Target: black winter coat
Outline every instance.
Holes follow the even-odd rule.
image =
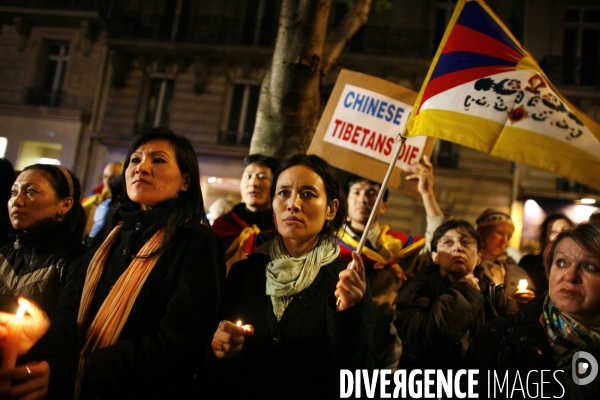
[[[77,236],[62,223],[55,223],[49,226],[32,231],[10,230],[9,235],[18,245],[11,244],[0,248],[0,310],[14,313],[18,307],[16,300],[19,296],[23,296],[36,302],[49,316],[58,303],[66,282],[80,275],[81,261],[86,249]]]
[[[194,385],[195,376],[201,369],[204,349],[217,327],[217,310],[225,275],[224,255],[217,237],[207,225],[188,224],[177,230],[174,237],[169,241],[138,295],[117,342],[90,354],[81,398],[114,399],[149,399],[188,398]],[[156,208],[145,211],[122,212],[123,224],[119,237],[111,250],[98,285],[90,311],[89,325],[112,286],[147,240],[162,226],[169,213],[169,209]],[[76,320],[83,282],[61,302],[55,314],[58,323],[53,319],[51,329],[33,349],[36,353],[56,356],[51,342],[65,343],[72,334],[73,325]],[[67,376],[67,388],[73,388],[72,376]],[[204,379],[202,374],[197,379]]]
[[[403,345],[403,351],[398,368],[410,370],[415,369],[459,369],[466,351],[472,339],[483,326],[499,315],[511,314],[518,311],[515,301],[505,295],[504,291],[492,284],[483,274],[480,268],[475,271],[480,279],[480,291],[465,282],[452,282],[439,274],[439,266],[435,266],[434,272],[410,278],[402,287],[396,300],[396,326]]]
[[[340,273],[348,264],[339,258],[321,268],[315,279],[309,287],[295,296],[279,321],[275,317],[270,296],[266,295],[266,265],[271,261],[269,256],[255,252],[246,259],[235,263],[228,274],[225,292],[220,310],[220,317],[234,322],[238,320],[254,326],[255,332],[253,336],[245,338],[243,349],[234,360],[212,360],[215,364],[217,390],[214,396],[224,398],[233,398],[237,395],[259,399],[289,399],[338,398],[340,391],[340,369],[374,369],[375,357],[372,347],[372,334],[374,326],[373,308],[370,291],[366,292],[361,302],[350,309],[336,313],[334,292]]]
[[[575,396],[566,391],[565,377],[557,368],[550,346],[547,333],[540,321],[545,296],[538,296],[523,307],[517,314],[497,319],[481,331],[473,341],[465,357],[465,368],[479,369],[479,397],[488,398],[488,388],[491,394],[495,393],[495,398],[509,398],[516,399],[542,397],[542,386],[544,398],[579,399],[600,399],[600,386],[597,378],[591,384],[577,387],[581,392]],[[507,375],[508,390],[500,391],[498,385],[493,384],[494,374],[502,380]],[[519,388],[518,377],[521,381],[523,390],[512,390],[513,386]],[[591,354],[600,361],[600,353]],[[489,370],[492,382],[488,384],[488,374]],[[541,371],[546,371],[543,376]]]

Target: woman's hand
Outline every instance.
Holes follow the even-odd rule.
[[[336,311],[342,311],[350,308],[360,302],[366,290],[366,282],[364,266],[362,259],[354,250],[352,254],[353,261],[349,264],[348,268],[340,272],[338,282],[334,294],[338,300],[336,307]]]
[[[411,180],[418,179],[418,185],[417,187],[418,191],[421,195],[433,193],[433,183],[434,179],[433,166],[428,157],[424,155],[421,162],[415,162],[411,163],[417,168],[413,174],[406,176],[406,179]]]
[[[457,280],[457,282],[463,282],[467,283],[473,287],[478,290],[480,290],[479,283],[479,279],[475,277],[473,273],[470,273],[466,275]]]
[[[29,315],[25,315],[23,318],[23,328],[18,350],[17,355],[20,356],[28,352],[33,345],[46,333],[50,326],[50,320],[44,311],[38,307],[36,303],[19,296],[18,301],[19,305],[25,307],[26,311]],[[14,314],[0,312],[0,339],[1,337],[3,342],[8,332],[7,324],[14,319]]]
[[[5,370],[0,371],[0,380],[7,380],[13,382],[11,386],[0,388],[0,398],[21,399],[33,400],[36,399],[44,399],[48,393],[50,372],[50,365],[45,361],[41,361],[19,366],[13,369]]]
[[[533,291],[529,290],[521,290],[515,292],[512,297],[513,297],[516,302],[519,309],[520,309],[535,297],[535,295]]]
[[[239,352],[241,351],[245,340],[245,336],[252,336],[254,332],[254,329],[252,325],[241,325],[239,326],[229,321],[224,320],[220,323],[218,328],[214,334],[211,344],[213,355],[217,358],[227,358],[235,356]]]
[[[413,162],[413,165],[417,168],[413,174],[406,176],[406,180],[413,180],[418,179],[417,189],[421,196],[426,213],[429,216],[443,216],[444,214],[439,205],[435,196],[433,187],[434,181],[434,177],[433,166],[429,159],[429,157],[424,155],[421,162]]]

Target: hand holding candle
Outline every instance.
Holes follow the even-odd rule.
[[[253,326],[248,324],[243,325],[241,320],[238,320],[236,324],[226,320],[224,320],[219,325],[213,336],[211,347],[216,358],[226,358],[234,356],[242,350],[246,335],[247,336],[252,336],[254,332]]]
[[[512,296],[517,303],[518,307],[520,308],[522,307],[535,297],[534,291],[528,290],[528,283],[527,279],[521,279],[514,294]]]
[[[16,314],[7,324],[7,334],[4,343],[1,369],[4,370],[15,369],[23,327],[23,318],[26,310],[24,306],[21,305]],[[2,379],[0,382],[0,387],[7,387],[11,385],[11,381]]]
[[[523,292],[527,290],[528,286],[528,282],[526,279],[522,279],[519,282],[518,286],[517,284],[517,292]]]
[[[22,317],[22,335],[19,342],[17,353],[17,357],[27,353],[34,344],[46,333],[50,326],[50,321],[45,312],[39,308],[36,303],[21,297],[18,300],[20,307],[29,314]],[[8,338],[11,323],[15,318],[15,314],[0,312],[0,337]]]

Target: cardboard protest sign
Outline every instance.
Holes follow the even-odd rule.
[[[382,182],[390,164],[396,147],[398,135],[403,131],[417,96],[416,92],[382,79],[348,70],[341,70],[335,85],[316,130],[308,152],[322,157],[338,168],[364,177],[377,182]],[[423,136],[408,139],[398,158],[394,172],[391,177],[388,186],[416,195],[416,181],[407,181],[403,178],[412,171],[411,163],[420,160],[423,155],[430,155],[436,139]]]

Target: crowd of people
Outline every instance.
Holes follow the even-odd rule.
[[[506,251],[515,226],[507,212],[485,209],[474,224],[445,215],[435,199],[433,166],[425,155],[406,179],[415,180],[427,215],[427,230],[420,235],[398,232],[378,221],[388,208],[386,189],[376,211],[381,184],[354,174],[342,183],[330,163],[315,155],[297,154],[283,161],[257,154],[245,158],[240,186],[242,202],[210,224],[206,215],[195,150],[188,139],[165,128],[154,128],[135,139],[123,163],[112,163],[105,167],[103,189],[83,201],[79,179],[62,166],[36,164],[28,167],[2,187],[9,189],[0,257],[0,343],[7,349],[17,308],[25,309],[15,365],[4,365],[0,371],[0,398],[114,399],[121,398],[278,398],[339,398],[341,370],[381,371],[476,368],[503,371],[562,370],[552,389],[563,388],[569,399],[590,399],[599,394],[600,386],[594,382],[582,387],[571,373],[576,352],[585,351],[600,359],[600,225],[592,219],[576,225],[563,214],[550,215],[541,226],[541,253],[515,261]],[[367,242],[359,255],[357,249],[364,234]],[[367,222],[373,212],[375,217],[367,232]]]

